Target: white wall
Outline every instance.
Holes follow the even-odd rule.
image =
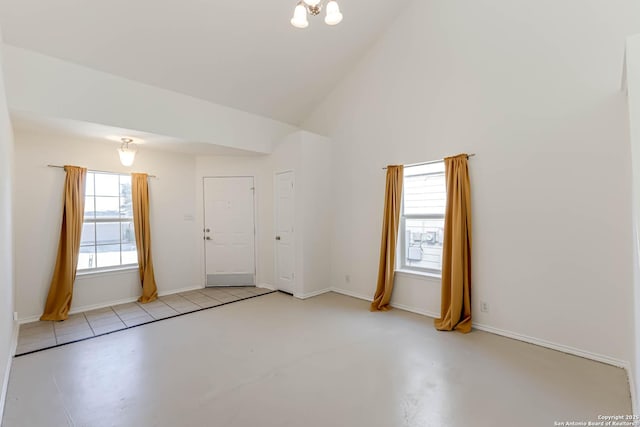
[[[153,150],[140,146],[133,168],[125,168],[118,162],[117,144],[46,134],[16,131],[15,162],[15,189],[17,196],[14,204],[15,220],[15,271],[17,287],[17,309],[21,320],[41,315],[55,262],[59,237],[62,207],[62,196],[65,173],[62,169],[48,168],[47,164],[84,166],[90,169],[118,172],[146,172],[159,178],[149,180],[151,211],[153,260],[159,293],[163,294],[203,285],[198,272],[198,246],[201,238],[195,218],[196,195],[193,183],[195,179],[195,156]],[[80,277],[75,282],[72,310],[137,298],[141,294],[137,269],[125,272],[109,273]]]
[[[140,131],[177,138],[192,142],[217,144],[222,146],[266,153],[271,152],[272,144],[297,129],[290,125],[177,93],[143,84],[12,46],[4,46],[3,51],[6,57],[8,101],[11,109],[47,117],[70,119]]]
[[[297,181],[296,197],[302,200],[302,210],[300,214],[302,218],[303,254],[304,263],[303,272],[302,296],[306,297],[331,288],[330,269],[331,240],[330,238],[335,208],[332,197],[332,187],[333,177],[331,173],[332,149],[331,140],[308,132],[301,132],[301,175]]]
[[[12,356],[11,352],[14,338],[14,324],[13,320],[14,304],[13,236],[12,207],[13,199],[12,178],[13,164],[13,134],[6,102],[3,69],[4,65],[2,56],[0,54],[0,421],[3,412],[6,388],[9,373],[8,369]],[[0,46],[3,40],[0,35]]]
[[[626,72],[628,91],[633,173],[633,219],[634,225],[633,229],[634,245],[634,311],[635,315],[634,328],[635,357],[633,358],[632,387],[635,387],[632,393],[635,399],[634,406],[636,413],[640,410],[638,403],[637,386],[640,382],[640,257],[640,241],[638,232],[640,228],[640,35],[636,35],[627,39],[626,62],[627,67]]]
[[[622,365],[630,361],[633,353],[632,326],[631,173],[626,101],[619,87],[625,38],[639,22],[638,5],[630,0],[501,1],[449,2],[417,0],[413,1],[364,58],[306,121],[303,128],[331,137],[335,146],[333,160],[335,218],[332,236],[332,284],[352,294],[371,298],[375,290],[384,192],[384,165],[432,160],[463,152],[477,153],[470,163],[474,222],[473,309],[475,322],[497,332]],[[424,313],[439,313],[439,282],[398,276],[393,304]],[[489,313],[480,313],[480,301],[489,303]]]
[[[279,142],[271,155],[251,157],[226,157],[204,156],[197,158],[196,179],[197,203],[197,222],[202,229],[203,219],[202,178],[209,176],[254,176],[256,186],[256,216],[257,236],[256,240],[257,256],[257,285],[274,287],[275,264],[274,179],[276,172],[295,171],[295,218],[294,223],[296,252],[295,271],[296,283],[295,296],[303,298],[330,288],[329,275],[330,232],[332,207],[330,203],[331,177],[329,170],[331,155],[331,145],[329,139],[307,132],[294,132]],[[204,267],[201,261],[200,274],[204,277]],[[200,251],[200,260],[204,259],[202,245]]]

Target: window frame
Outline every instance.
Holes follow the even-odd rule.
[[[76,265],[76,276],[84,276],[101,273],[131,270],[137,269],[139,265],[137,261],[134,263],[122,264],[123,260],[122,249],[123,245],[122,234],[122,223],[133,223],[133,210],[131,216],[122,216],[121,209],[121,177],[131,177],[131,174],[113,172],[109,172],[88,170],[86,175],[93,174],[93,194],[87,195],[87,187],[85,182],[85,212],[87,198],[92,197],[94,217],[87,219],[83,211],[83,229],[86,224],[93,224],[93,244],[89,245],[87,244],[83,245],[81,240],[80,247],[93,247],[96,258],[97,259],[98,246],[114,246],[117,244],[101,245],[97,243],[98,224],[120,224],[119,239],[119,252],[120,264],[111,266],[82,268]],[[96,208],[96,199],[99,197],[117,197],[113,196],[96,195],[95,175],[113,175],[118,176],[118,194],[119,218],[99,218],[95,216]],[[137,251],[137,243],[136,245],[136,253]]]
[[[442,274],[442,268],[437,269],[425,268],[407,264],[406,237],[406,221],[415,219],[420,220],[445,220],[446,213],[438,214],[405,214],[405,196],[404,192],[406,187],[405,175],[403,173],[403,192],[401,200],[401,207],[399,229],[400,238],[398,240],[398,246],[396,250],[396,271],[404,273],[441,278]],[[430,172],[410,176],[446,176],[444,171]],[[422,166],[420,165],[413,165],[409,166],[405,166],[405,170],[412,167]],[[436,164],[440,163],[444,164],[444,160],[440,162],[433,162],[430,164]],[[439,264],[442,267],[442,256]],[[446,188],[445,190],[445,200],[446,198]]]

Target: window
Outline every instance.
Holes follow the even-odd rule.
[[[81,245],[77,271],[84,272],[117,269],[123,267],[136,266],[137,262],[131,192],[131,176],[97,172],[87,171],[84,219],[81,241]]]
[[[446,203],[446,189],[444,161],[425,165],[405,167],[404,172],[403,198],[400,227],[399,252],[399,266],[401,270],[405,270],[440,275],[442,263],[442,252],[444,232],[444,219]]]

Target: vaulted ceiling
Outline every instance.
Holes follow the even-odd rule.
[[[134,80],[293,124],[299,124],[358,60],[410,0],[377,1],[365,0],[340,0],[344,21],[335,27],[325,26],[322,16],[310,17],[310,26],[305,31],[294,28],[288,23],[297,0],[134,0],[113,0],[100,2],[83,0],[3,0],[0,4],[0,26],[6,43]]]

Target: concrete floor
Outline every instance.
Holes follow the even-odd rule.
[[[277,293],[167,320],[16,358],[11,373],[3,427],[73,426],[165,426],[320,427],[333,426],[358,427],[445,426],[450,427],[553,426],[555,421],[595,421],[598,415],[631,414],[631,402],[624,370],[479,331],[468,335],[435,332],[431,319],[397,310],[386,313],[370,313],[366,302],[330,293],[305,301]]]

